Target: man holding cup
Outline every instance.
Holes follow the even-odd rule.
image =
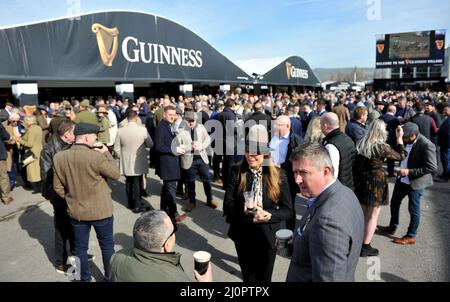
[[[181,254],[174,252],[176,238],[175,234],[176,230],[170,218],[164,211],[154,210],[145,213],[137,219],[134,225],[133,234],[134,248],[130,250],[122,250],[115,254],[111,260],[110,271],[110,281],[115,282],[190,282],[191,280],[186,274],[183,269],[180,262]],[[202,254],[193,254],[196,258],[207,263],[206,270],[203,275],[199,272],[194,270],[195,279],[201,282],[209,282],[213,281],[211,265],[209,262],[208,253],[202,251]]]
[[[179,131],[177,138],[180,146],[184,147],[185,153],[181,155],[181,168],[186,171],[185,175],[187,175],[188,187],[189,204],[186,211],[191,212],[196,206],[196,201],[195,182],[197,174],[199,175],[201,180],[202,180],[205,193],[207,199],[206,204],[213,209],[217,208],[218,204],[217,202],[213,200],[210,174],[209,171],[209,160],[206,151],[211,142],[210,137],[205,127],[201,124],[197,124],[197,116],[194,112],[190,111],[185,114],[185,119],[189,126]]]
[[[325,147],[316,143],[303,145],[291,155],[291,159],[296,182],[299,186],[303,196],[308,197],[308,209],[302,218],[294,235],[293,248],[293,253],[287,277],[287,282],[309,282],[313,281],[330,282],[347,282],[354,281],[356,267],[360,254],[364,231],[364,221],[362,209],[356,196],[351,190],[335,179],[332,161]]]

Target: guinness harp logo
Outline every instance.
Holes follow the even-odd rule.
[[[114,60],[116,56],[118,48],[118,38],[119,32],[117,27],[112,28],[108,28],[98,23],[92,24],[92,30],[96,35],[99,51],[103,64],[109,67],[111,67]]]
[[[291,73],[292,69],[292,64],[288,62],[286,62],[286,68],[287,76],[288,80],[291,80],[291,75],[292,77]]]
[[[444,46],[444,40],[435,40],[436,46],[438,50],[442,50],[442,49]]]
[[[385,49],[385,45],[383,44],[377,44],[377,50],[379,54],[383,53],[384,49]]]

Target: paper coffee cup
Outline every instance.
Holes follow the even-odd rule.
[[[196,271],[201,275],[205,274],[207,270],[208,266],[209,263],[211,258],[211,254],[209,252],[203,251],[198,251],[193,254],[194,260],[194,266]]]
[[[291,230],[287,229],[282,229],[277,231],[275,235],[279,242],[278,251],[279,256],[288,257],[291,255],[291,251],[289,250],[288,243],[292,238],[293,237],[293,233]]]

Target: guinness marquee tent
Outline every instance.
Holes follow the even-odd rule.
[[[105,80],[130,81],[135,80],[239,83],[248,78],[247,74],[194,33],[181,25],[167,19],[147,13],[124,11],[111,11],[83,15],[76,17],[60,19],[0,30],[0,79],[31,80]]]
[[[262,76],[260,83],[269,85],[284,86],[294,86],[317,87],[321,87],[320,81],[314,73],[308,64],[301,57],[295,56],[291,56],[281,63],[272,69]]]
[[[26,81],[51,83],[71,83],[78,81],[89,84],[105,81],[122,82],[164,82],[244,84],[248,82],[249,76],[242,70],[193,32],[171,20],[147,13],[128,11],[106,11],[71,17],[0,29],[0,85],[8,81]]]

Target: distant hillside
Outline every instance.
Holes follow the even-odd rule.
[[[368,80],[372,80],[374,75],[374,68],[318,68],[313,70],[318,77],[322,82],[327,81],[354,81],[354,72],[356,69],[356,81],[360,82]]]

